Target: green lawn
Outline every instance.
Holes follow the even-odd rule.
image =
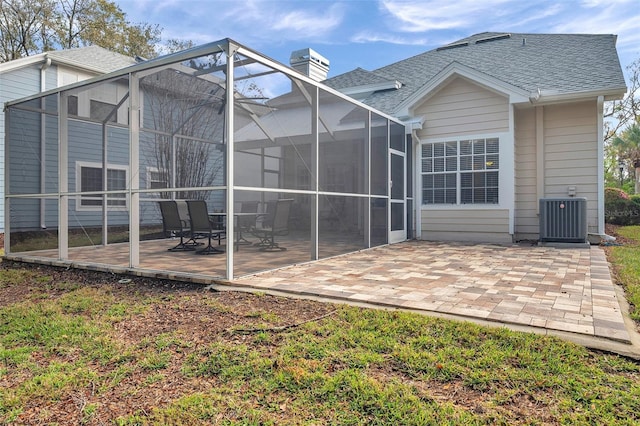
[[[228,425],[390,425],[640,425],[640,364],[622,357],[592,351],[560,339],[405,313],[289,300],[270,296],[145,287],[117,285],[116,278],[105,277],[105,282],[89,285],[63,275],[12,266],[0,269],[0,420],[3,424]],[[628,252],[636,247],[616,247],[615,256],[630,283],[638,283],[640,257]],[[640,240],[638,227],[623,231]]]
[[[620,246],[611,247],[610,260],[613,265],[616,277],[624,286],[627,299],[632,306],[630,316],[636,321],[640,321],[640,226],[626,226],[618,229],[618,233],[631,242]]]

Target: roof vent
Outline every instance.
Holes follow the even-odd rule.
[[[469,42],[460,42],[458,43],[450,44],[443,46],[437,48],[436,50],[438,51],[451,49],[461,47],[470,45],[469,44]]]
[[[478,44],[490,42],[505,39],[511,38],[511,34],[499,34],[501,35],[496,35],[476,40],[475,43]]]

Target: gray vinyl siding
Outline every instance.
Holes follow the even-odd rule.
[[[32,154],[40,151],[40,114],[16,110],[12,110],[9,118],[13,124],[10,128],[8,149],[10,162],[9,167],[10,178],[9,182],[11,194],[35,194],[40,192],[40,156]],[[16,200],[12,200],[9,213],[12,229],[37,229],[40,223],[39,214],[39,203],[38,199],[30,200]]]
[[[76,120],[69,120],[69,149],[68,168],[69,192],[80,191],[76,177],[78,162],[94,163],[98,165],[102,165],[102,126],[98,124],[83,122]],[[108,165],[129,166],[129,137],[127,128],[107,126],[107,159]],[[94,210],[88,210],[77,207],[79,200],[75,197],[71,197],[69,203],[69,228],[80,227],[96,227],[102,225],[102,209],[99,207]],[[114,209],[109,207],[107,216],[110,225],[123,225],[128,224],[128,209],[122,208]],[[129,169],[126,176],[131,180],[131,174]]]
[[[0,74],[0,105],[4,105],[5,102],[34,94],[40,92],[40,72],[38,66],[34,65],[32,66],[18,69]],[[4,232],[4,218],[5,212],[4,203],[5,171],[5,152],[4,148],[5,130],[5,115],[3,111],[0,115],[0,189],[2,196],[0,199],[0,232]]]

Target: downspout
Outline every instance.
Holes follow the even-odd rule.
[[[544,147],[544,106],[535,106],[535,121],[536,153],[536,215],[539,215],[539,200],[545,196],[545,186]]]
[[[413,142],[414,157],[413,155],[414,163],[413,169],[414,173],[414,183],[413,187],[414,191],[415,229],[415,233],[414,238],[420,240],[422,236],[421,221],[422,189],[417,186],[421,185],[420,172],[421,171],[420,150],[421,141],[417,134],[417,129],[413,128],[411,133]]]
[[[45,114],[41,113],[40,116],[41,121],[40,126],[40,193],[43,194],[46,190],[46,131],[46,118]],[[51,64],[51,59],[46,55],[40,71],[40,92],[46,91],[46,72]],[[40,225],[41,229],[46,229],[46,209],[45,198],[40,198]],[[46,107],[46,98],[40,98],[41,108],[44,111]]]

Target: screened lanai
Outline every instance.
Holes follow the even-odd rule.
[[[123,70],[6,104],[5,189],[5,251],[8,258],[139,273],[172,274],[195,274],[216,279],[226,279],[404,240],[411,220],[411,152],[403,124],[227,38],[219,41],[138,64]],[[214,253],[199,256],[201,244],[208,244],[206,237],[197,239],[193,250],[168,250],[177,246],[182,233],[168,229],[159,205],[162,201],[204,200],[212,228]],[[279,215],[278,232],[271,235],[276,247],[264,247],[265,230],[276,228],[273,207],[286,199],[287,215]],[[184,238],[189,239],[189,217],[180,211],[186,227]]]

